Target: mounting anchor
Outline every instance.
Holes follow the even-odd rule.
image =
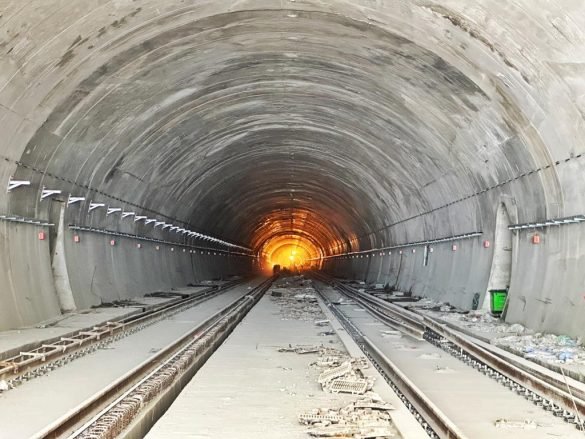
[[[131,216],[135,216],[137,214],[134,212],[122,212],[122,218],[124,219]]]
[[[134,222],[137,222],[147,218],[147,216],[138,216],[136,215],[134,219]]]
[[[60,190],[56,190],[48,189],[47,190],[45,186],[43,186],[40,199],[41,201],[51,196],[60,194],[63,192]]]
[[[159,226],[163,226],[167,224],[163,221],[155,221],[154,228],[158,227]]]
[[[145,221],[146,226],[147,225],[150,224],[157,221],[156,220],[156,219],[147,218]]]
[[[122,210],[122,208],[116,208],[108,207],[107,211],[106,216],[108,216],[112,214],[117,212],[121,212]]]
[[[105,207],[105,204],[103,203],[96,203],[90,202],[89,208],[88,209],[88,213],[91,212],[96,209],[101,207]]]
[[[171,227],[173,225],[171,224],[165,223],[162,227],[163,231],[164,230]]]
[[[30,186],[31,182],[30,181],[20,180],[13,180],[10,176],[9,180],[7,192],[10,192],[15,189],[24,186]]]
[[[69,206],[76,203],[81,202],[86,200],[86,198],[84,197],[76,197],[69,195],[67,203],[68,207]]]

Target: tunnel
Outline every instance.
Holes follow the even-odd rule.
[[[505,320],[540,331],[585,336],[584,255],[585,190],[583,157],[585,132],[584,44],[585,6],[579,1],[413,0],[373,1],[255,0],[23,1],[6,0],[0,9],[0,179],[6,188],[0,192],[0,330],[35,325],[71,312],[165,288],[181,287],[200,280],[271,272],[273,264],[315,270],[446,302],[463,309],[485,307],[492,289],[508,290]]]

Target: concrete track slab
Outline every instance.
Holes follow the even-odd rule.
[[[269,296],[265,296],[248,315],[240,325],[190,382],[167,412],[152,429],[146,437],[150,439],[202,439],[223,438],[254,439],[261,437],[289,439],[307,439],[306,428],[298,423],[298,414],[317,408],[339,408],[356,399],[352,396],[331,394],[323,392],[317,382],[319,372],[308,365],[317,358],[317,354],[278,353],[278,347],[292,345],[323,345],[344,350],[346,345],[350,347],[347,351],[353,356],[363,356],[356,344],[336,336],[322,336],[318,334],[325,329],[314,325],[313,321],[283,318],[278,304]],[[379,378],[374,390],[397,407],[400,402],[388,386]],[[417,425],[411,425],[409,439],[427,437]],[[326,314],[335,330],[343,336],[340,325],[331,314]],[[371,368],[364,371],[367,375],[378,373]]]
[[[247,286],[259,284],[259,279],[229,291],[153,325],[111,344],[106,348],[76,360],[55,370],[46,376],[38,378],[0,395],[0,439],[27,438],[41,430],[124,374],[144,361],[219,310],[249,291]]]
[[[33,327],[26,327],[0,332],[0,359],[10,356],[16,350],[25,350],[29,346],[45,340],[66,336],[71,333],[89,327],[103,324],[109,321],[116,320],[140,312],[144,309],[159,305],[175,299],[179,296],[166,298],[156,297],[138,297],[133,300],[132,305],[116,307],[98,307],[64,315],[62,317],[41,323]],[[183,294],[195,294],[204,290],[209,287],[189,287],[175,291]]]
[[[340,306],[340,310],[391,360],[411,379],[420,390],[444,412],[470,439],[542,439],[554,437],[571,438],[582,438],[583,434],[570,425],[530,403],[493,380],[485,376],[443,351],[424,341],[417,341],[405,336],[388,335],[383,332],[391,329],[377,320],[356,304]],[[495,424],[498,420],[519,421],[529,421],[533,427],[513,427],[511,423],[506,428],[497,428]],[[339,293],[328,287],[323,290],[331,300],[339,300]]]

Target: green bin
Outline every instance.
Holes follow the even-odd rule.
[[[506,303],[508,293],[507,290],[490,290],[490,296],[491,312],[494,314],[501,314],[503,310]]]

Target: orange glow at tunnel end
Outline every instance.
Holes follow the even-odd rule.
[[[263,246],[260,253],[263,257],[262,266],[262,270],[268,274],[272,272],[274,265],[279,265],[283,269],[288,269],[292,271],[303,270],[309,269],[314,266],[319,266],[322,255],[322,251],[314,244],[310,240],[291,234],[290,235],[276,236],[268,240]]]

